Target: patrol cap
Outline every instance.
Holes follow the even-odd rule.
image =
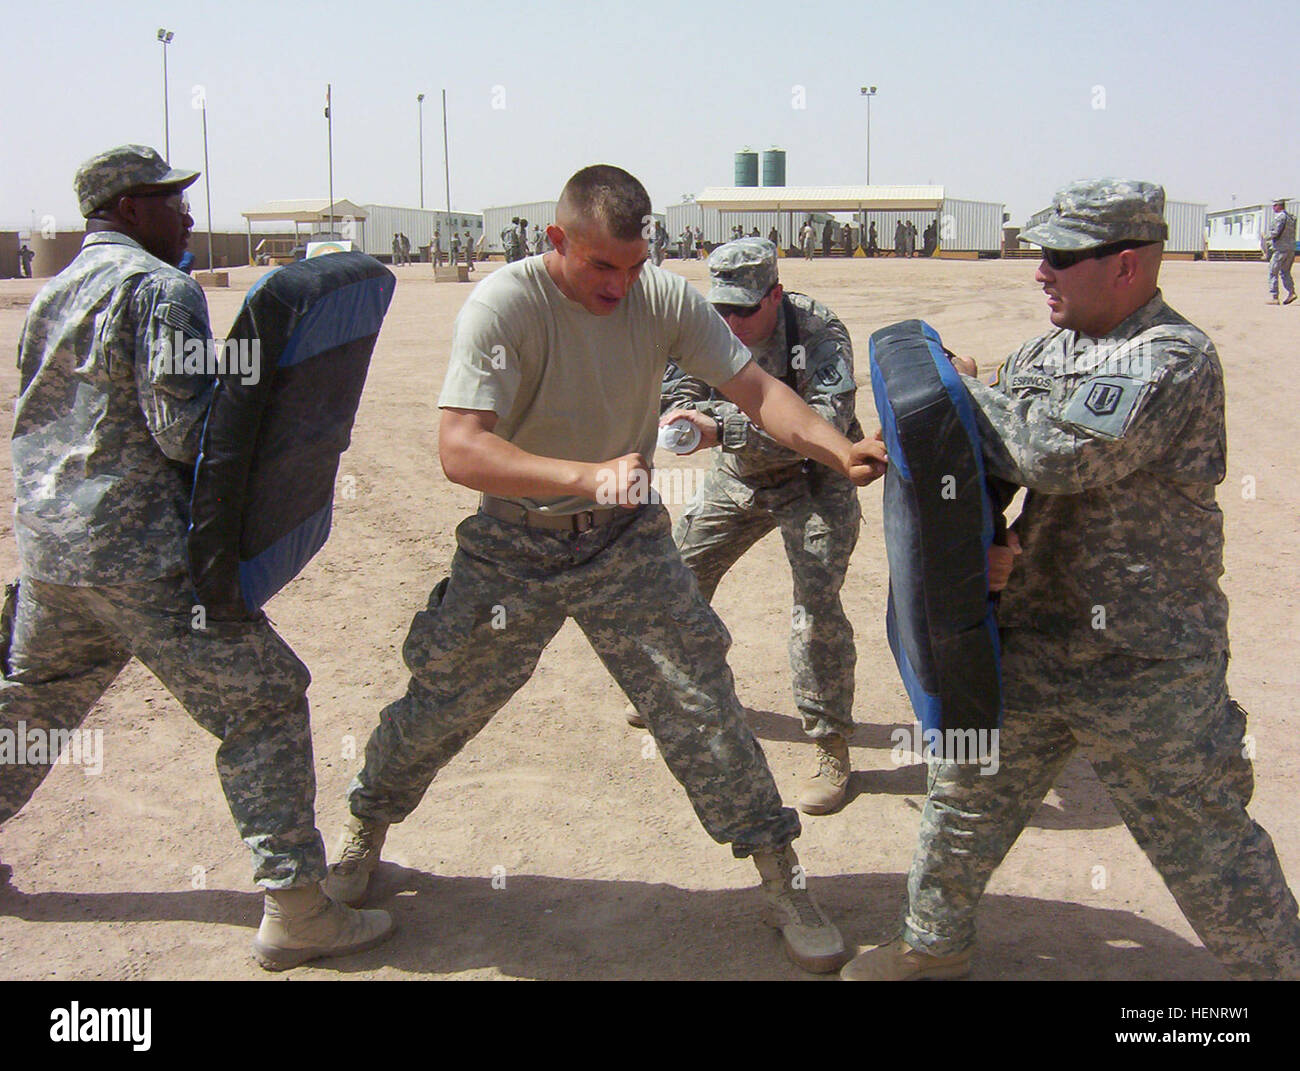
[[[1046,248],[1065,251],[1082,250],[1126,240],[1155,242],[1167,239],[1168,229],[1163,216],[1165,196],[1162,186],[1141,181],[1110,178],[1101,178],[1074,182],[1056,191],[1048,219],[1021,232],[1020,239]]]
[[[199,177],[199,172],[174,169],[151,147],[138,144],[126,144],[104,151],[85,161],[77,170],[74,185],[82,215],[87,217],[126,191],[145,186],[172,186],[178,190],[186,188]]]
[[[767,239],[748,237],[731,241],[716,248],[709,257],[708,265],[712,285],[707,298],[711,303],[746,306],[757,305],[778,280],[776,245]]]

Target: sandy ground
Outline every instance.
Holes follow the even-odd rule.
[[[328,978],[730,979],[807,977],[785,961],[777,936],[757,921],[753,868],[707,838],[646,735],[624,724],[625,700],[571,623],[545,653],[533,679],[442,773],[410,820],[392,830],[376,902],[395,914],[401,933],[381,949],[292,975]],[[103,773],[57,766],[27,808],[0,832],[0,854],[14,872],[0,895],[0,978],[266,979],[247,953],[261,907],[213,770],[214,743],[152,677],[133,663],[91,713],[84,727],[104,731]],[[276,625],[310,667],[320,825],[332,849],[344,818],[343,792],[380,708],[405,686],[400,648],[409,621],[448,566],[456,523],[474,506],[475,494],[446,482],[437,463],[437,402],[455,314],[471,288],[432,282],[427,265],[398,269],[400,284],[378,346],[342,476],[355,480],[355,497],[338,500],[333,537],[309,568],[267,607]],[[1289,468],[1297,426],[1291,388],[1300,307],[1266,307],[1264,266],[1167,263],[1162,274],[1166,298],[1216,340],[1228,386],[1229,474],[1219,493],[1227,524],[1226,590],[1232,602],[1233,693],[1252,715],[1257,784],[1253,814],[1271,833],[1288,874],[1300,878],[1300,820],[1289,800],[1299,772],[1300,584],[1295,539],[1300,492]],[[1074,759],[994,878],[982,905],[976,979],[1211,979],[1223,976],[1120,821],[1085,760]],[[853,943],[890,937],[899,913],[924,790],[923,767],[893,761],[891,731],[913,721],[883,634],[885,587],[878,486],[861,491],[865,526],[843,596],[859,640],[852,800],[840,815],[806,819],[799,848],[819,896]],[[977,357],[985,370],[1048,323],[1031,262],[786,261],[783,283],[822,299],[846,321],[858,350],[858,383],[864,384],[870,331],[900,318],[925,317],[955,350]],[[788,798],[812,759],[794,716],[786,651],[790,580],[778,537],[770,535],[723,580],[715,604],[735,638],[731,662],[753,727]],[[33,282],[0,282],[0,352],[13,355]],[[224,332],[258,269],[238,269],[229,291],[208,291],[214,327]],[[7,449],[2,452],[0,568],[16,576]],[[11,355],[0,368],[4,403],[12,402],[17,380]],[[875,427],[869,386],[857,398],[864,424]],[[702,263],[677,267],[701,286]]]

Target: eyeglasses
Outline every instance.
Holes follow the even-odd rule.
[[[1050,249],[1046,247],[1042,248],[1043,259],[1053,271],[1065,270],[1085,260],[1105,258],[1126,250],[1139,248],[1157,243],[1149,241],[1129,239],[1094,247],[1086,250],[1070,251]]]
[[[130,191],[121,195],[136,198],[165,198],[169,203],[169,207],[173,208],[182,215],[189,214],[191,206],[187,198],[179,190],[160,190],[140,192]]]

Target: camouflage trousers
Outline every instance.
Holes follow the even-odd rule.
[[[1093,650],[1081,651],[1018,628],[1003,632],[1004,713],[998,773],[983,777],[977,765],[932,763],[918,843],[909,875],[905,937],[912,945],[948,955],[973,943],[976,904],[990,878],[1076,748],[1081,748],[1138,844],[1151,860],[1204,945],[1235,979],[1300,978],[1300,920],[1270,837],[1245,811],[1253,790],[1253,770],[1244,752],[1245,712],[1227,696],[1227,653],[1179,660],[1150,660]]]
[[[57,585],[27,578],[7,593],[0,646],[5,677],[0,684],[0,730],[63,739],[79,725],[133,655],[155,674],[200,726],[221,741],[216,757],[217,771],[239,834],[252,853],[255,880],[266,888],[282,889],[318,881],[325,876],[325,849],[314,820],[315,783],[307,697],[310,673],[260,613],[255,620],[205,622],[206,628],[191,628],[195,596],[186,577],[176,576],[123,585],[91,587]],[[0,766],[0,824],[23,808],[49,771],[55,755],[49,761]]]
[[[815,738],[838,734],[850,739],[854,725],[852,715],[856,654],[853,629],[843,609],[839,595],[859,533],[861,517],[856,488],[847,480],[825,470],[796,476],[773,488],[757,487],[715,467],[708,472],[697,495],[678,522],[673,534],[683,559],[695,575],[702,595],[711,601],[721,578],[752,545],[779,526],[793,577],[793,603],[789,649],[795,703],[808,736]]]
[[[1275,298],[1279,296],[1279,278],[1288,295],[1295,293],[1295,287],[1292,275],[1292,271],[1295,255],[1294,251],[1290,253],[1273,253],[1269,259],[1269,288],[1271,296]]]
[[[531,676],[541,653],[569,616],[574,618],[613,677],[646,718],[648,728],[674,777],[682,784],[707,833],[739,857],[784,846],[801,831],[795,811],[784,807],[760,746],[746,724],[726,659],[730,635],[703,598],[672,543],[667,511],[655,504],[581,534],[524,528],[478,513],[460,523],[450,576],[436,586],[425,610],[415,614],[403,650],[412,675],[405,695],[384,709],[366,747],[364,766],[347,791],[352,813],[365,821],[401,822],[417,805],[435,776]]]

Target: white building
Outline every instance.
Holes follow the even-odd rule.
[[[1252,255],[1262,255],[1264,235],[1271,224],[1273,212],[1272,202],[1237,207],[1208,213],[1206,219],[1207,250],[1210,256],[1220,259],[1230,256],[1241,257]],[[1286,210],[1296,216],[1300,203],[1293,199],[1287,201]]]

